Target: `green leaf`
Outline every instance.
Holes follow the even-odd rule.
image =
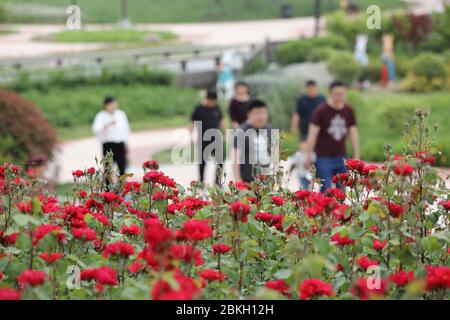
[[[290,277],[293,273],[294,272],[290,269],[281,269],[275,273],[275,278],[278,279],[286,279]]]

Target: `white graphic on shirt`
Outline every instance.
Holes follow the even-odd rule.
[[[341,139],[347,135],[347,128],[345,119],[338,114],[331,120],[330,125],[327,131],[336,141],[340,141]]]
[[[270,156],[268,153],[268,143],[267,139],[264,135],[260,134],[258,134],[253,137],[253,146],[254,150],[253,151],[256,156],[256,161],[257,165],[262,166],[266,166],[270,164],[271,160]]]

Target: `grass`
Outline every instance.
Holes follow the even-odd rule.
[[[280,18],[282,4],[292,4],[294,16],[311,16],[314,12],[314,1],[280,0],[176,0],[169,1],[153,0],[128,0],[128,13],[132,22],[139,23],[182,22],[229,21]],[[58,22],[62,23],[66,21],[65,8],[72,2],[68,0],[6,0],[7,7],[11,8],[9,16],[13,22],[26,22],[43,23]],[[108,23],[115,23],[120,17],[120,0],[76,0],[81,9],[83,22]],[[358,4],[363,11],[368,5],[377,4],[381,6],[383,10],[400,6],[401,0],[359,0]],[[324,14],[339,9],[340,0],[322,1]],[[33,5],[34,10],[20,10],[22,5]],[[42,9],[38,10],[40,5]]]
[[[127,113],[133,130],[141,130],[155,128],[170,127],[182,125],[188,120],[188,116],[199,100],[198,91],[194,89],[165,86],[156,86],[137,84],[130,86],[114,85],[79,86],[74,89],[66,88],[53,88],[47,91],[29,90],[21,93],[40,107],[44,114],[57,129],[62,140],[87,136],[91,136],[90,127],[96,113],[101,110],[103,97],[109,95],[113,95],[118,99],[121,109]]]
[[[158,37],[151,42],[162,41],[168,41],[176,39],[176,35],[167,31],[150,31],[118,29],[114,29],[112,30],[90,31],[79,30],[75,31],[64,31],[52,34],[50,37],[51,41],[66,43],[86,43],[99,42],[108,43],[125,42],[129,43],[136,42],[145,42],[150,35],[155,35]]]

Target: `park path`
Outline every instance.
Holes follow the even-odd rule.
[[[299,17],[301,18],[266,20],[235,22],[201,23],[173,23],[151,24],[135,24],[134,27],[139,30],[170,31],[178,35],[178,44],[203,45],[216,45],[220,46],[247,43],[263,43],[267,38],[277,41],[293,39],[303,36],[307,37],[313,34],[315,20],[311,17]],[[78,52],[105,48],[105,44],[91,43],[67,44],[33,40],[37,37],[45,37],[52,33],[66,30],[65,25],[42,25],[21,25],[7,25],[3,27],[17,32],[0,37],[0,58],[36,57],[68,52]],[[85,26],[87,30],[99,30],[113,28],[117,26],[110,24],[89,24]]]
[[[147,160],[152,159],[152,155],[160,151],[168,149],[178,144],[182,144],[184,138],[178,129],[186,129],[184,128],[170,128],[144,131],[132,133],[129,144],[129,156],[130,162],[127,172],[134,174],[132,179],[141,180],[143,171],[142,168],[142,163]],[[55,161],[58,168],[57,183],[68,183],[73,181],[71,171],[79,169],[85,169],[92,166],[96,167],[95,158],[101,159],[101,149],[100,145],[95,138],[82,138],[84,139],[69,140],[61,143],[58,154]],[[187,165],[162,164],[160,170],[185,187],[189,186],[190,182],[198,179],[198,170],[196,165],[186,164]],[[295,170],[285,179],[284,184],[292,190],[298,190],[299,185],[297,179],[297,174]],[[207,165],[206,174],[206,178],[210,183],[214,183],[214,165],[211,163]],[[440,169],[441,176],[446,179],[446,184],[450,189],[450,168]],[[227,160],[224,165],[226,178],[226,182],[232,180],[231,165]],[[282,162],[281,165],[285,168],[289,167],[289,162]]]

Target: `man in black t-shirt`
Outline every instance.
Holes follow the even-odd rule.
[[[252,182],[256,176],[263,175],[268,175],[273,173],[272,144],[273,140],[272,136],[273,130],[268,123],[269,116],[266,104],[262,101],[258,100],[254,100],[248,108],[248,120],[238,129],[234,132],[233,156],[232,160],[234,179],[236,181]]]
[[[217,91],[208,91],[205,100],[195,108],[191,116],[192,125],[191,128],[197,130],[197,145],[200,181],[204,182],[204,172],[207,159],[208,160],[214,155],[217,164],[221,169],[223,162],[223,131],[225,128],[223,121],[223,115],[217,103]],[[216,184],[219,184],[219,176],[216,169]]]

